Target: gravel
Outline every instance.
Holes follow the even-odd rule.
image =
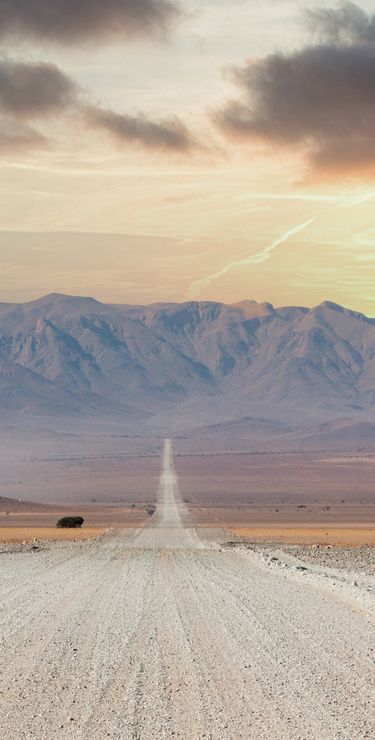
[[[374,667],[375,578],[366,572],[334,567],[304,558],[304,551],[249,546],[240,542],[225,545],[225,533],[207,533],[183,526],[188,520],[178,492],[170,444],[166,442],[158,510],[143,531],[120,530],[93,542],[46,545],[37,551],[9,550],[1,556],[1,669],[0,736],[6,740],[79,740],[178,738],[189,740],[265,740],[362,740],[375,738],[375,672]]]
[[[302,558],[309,562],[326,567],[332,568],[375,576],[375,548],[367,546],[338,547],[328,546],[315,546],[305,547],[296,546],[287,549],[297,557]]]

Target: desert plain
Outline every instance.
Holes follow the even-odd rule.
[[[160,478],[155,494],[156,511],[134,526],[125,526],[128,506],[118,509],[99,505],[99,512],[118,511],[122,523],[84,541],[50,541],[43,539],[1,545],[1,693],[0,723],[1,737],[40,740],[74,738],[78,740],[173,738],[228,740],[246,739],[305,740],[360,740],[374,737],[374,664],[375,578],[373,547],[304,547],[275,542],[268,536],[259,544],[251,536],[251,504],[245,501],[244,460],[238,471],[236,508],[228,508],[226,526],[217,483],[199,510],[188,504],[181,458],[174,460],[171,442],[167,439],[161,452],[162,467],[155,457],[149,465],[150,482],[158,465]],[[45,503],[31,511],[9,513],[6,518],[43,518],[46,536],[60,507]],[[288,523],[293,517],[300,528],[294,501],[289,504]],[[241,507],[248,527],[236,533]],[[139,487],[134,480],[129,498],[130,512]],[[313,502],[306,498],[306,506],[327,506],[314,494]],[[197,488],[189,480],[190,495],[196,502]],[[364,480],[361,498],[367,504]],[[88,526],[99,520],[88,516]],[[269,505],[276,506],[276,493]],[[351,528],[350,520],[340,526]]]
[[[174,457],[181,494],[192,524],[197,527],[219,527],[255,541],[316,544],[371,545],[375,544],[375,455],[369,451],[337,452],[223,452],[220,446],[200,454],[191,451],[191,441],[178,437],[174,442]],[[82,436],[66,435],[57,439],[33,439],[26,435],[22,444],[10,434],[2,435],[3,458],[0,485],[0,541],[23,541],[35,538],[62,539],[95,536],[113,528],[129,528],[143,526],[149,518],[147,508],[156,505],[163,439],[155,437],[144,439],[116,435]],[[55,529],[56,520],[67,513],[80,514],[85,518],[84,530],[69,532]]]

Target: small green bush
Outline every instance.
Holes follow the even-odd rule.
[[[79,516],[67,516],[62,518],[58,521],[56,526],[60,528],[81,528],[84,522],[83,518]]]

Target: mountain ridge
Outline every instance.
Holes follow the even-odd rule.
[[[26,301],[12,301],[0,302],[0,307],[30,306],[34,304],[42,304],[47,302],[55,302],[59,300],[77,301],[85,301],[93,304],[112,307],[139,308],[170,306],[181,306],[189,304],[212,304],[221,306],[236,307],[240,308],[248,306],[261,307],[263,306],[275,311],[283,309],[294,308],[298,308],[308,311],[325,306],[341,312],[346,312],[358,316],[363,317],[375,322],[375,317],[371,317],[364,313],[327,299],[324,300],[314,306],[297,306],[294,304],[289,304],[281,306],[276,306],[272,303],[268,301],[256,301],[255,299],[245,298],[238,301],[229,302],[214,300],[208,300],[190,299],[179,301],[157,301],[145,304],[133,303],[122,303],[107,301],[102,301],[90,295],[78,295],[66,293],[61,293],[57,291],[52,292]]]
[[[192,301],[143,305],[101,303],[94,298],[52,293],[27,303],[0,303],[0,408],[23,414],[113,417],[125,423],[142,424],[145,419],[175,418],[180,429],[188,419],[193,427],[215,425],[236,416],[277,419],[289,427],[293,414],[321,420],[354,415],[372,418],[375,412],[375,319],[328,300],[312,308],[293,306],[278,307],[249,300],[228,304],[211,301]]]

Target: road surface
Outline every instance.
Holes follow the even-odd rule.
[[[1,555],[1,630],[0,735],[3,740],[121,739],[252,740],[362,740],[375,738],[374,665],[374,582],[362,574],[354,584],[353,574],[304,566],[280,550],[272,554],[224,545],[225,537],[187,527],[188,517],[178,492],[170,441],[165,443],[157,513],[142,531],[122,531],[89,543],[51,545],[37,552],[6,552]]]

